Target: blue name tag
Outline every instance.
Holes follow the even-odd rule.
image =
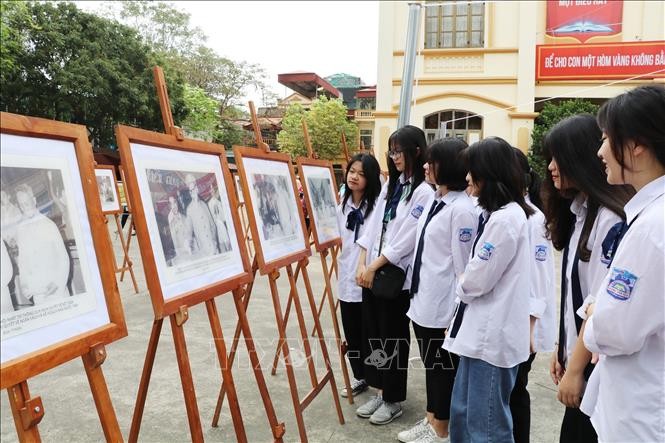
[[[420,205],[416,205],[418,206],[415,206],[411,213],[411,214],[414,218],[419,219],[423,212],[424,208],[424,207]]]
[[[471,240],[472,236],[472,228],[461,228],[459,231],[459,241],[464,242],[468,242]]]
[[[547,257],[547,246],[545,245],[536,245],[535,250],[535,259],[538,261],[546,261]]]
[[[495,248],[495,246],[488,242],[485,242],[482,247],[478,252],[478,257],[483,260],[489,260]]]
[[[637,281],[638,277],[629,271],[624,269],[616,268],[612,268],[610,280],[607,287],[607,293],[614,298],[618,300],[624,301],[629,299]]]

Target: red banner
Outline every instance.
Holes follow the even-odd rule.
[[[583,43],[595,36],[605,36],[619,34],[621,30],[623,0],[569,0],[559,1],[547,0],[547,11],[546,32],[548,36],[557,37],[572,37]]]
[[[536,50],[536,81],[551,80],[613,79],[624,79],[638,76],[642,79],[665,78],[665,41],[651,41],[649,42],[612,43],[576,45],[537,45]]]

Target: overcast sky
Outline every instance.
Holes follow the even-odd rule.
[[[267,71],[271,88],[280,98],[292,92],[277,82],[277,74],[298,71],[314,72],[322,77],[341,72],[361,77],[365,84],[375,84],[377,73],[378,21],[378,1],[342,1],[338,2],[312,1],[243,1],[174,1],[175,7],[191,14],[191,23],[201,28],[208,37],[207,45],[221,55],[237,61],[242,60],[262,65]],[[98,8],[101,2],[76,2],[79,7],[89,11]],[[259,94],[253,94],[248,98],[260,102]]]

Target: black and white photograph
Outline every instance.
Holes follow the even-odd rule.
[[[115,184],[116,180],[112,169],[98,168],[95,171],[95,176],[102,206],[102,211],[106,213],[111,212],[120,212],[121,210],[120,201]]]
[[[324,167],[309,165],[302,165],[302,172],[311,207],[317,242],[321,244],[340,237],[337,223],[335,190],[329,167]]]
[[[219,156],[180,151],[132,143],[132,155],[144,211],[164,298],[172,298],[187,292],[241,273],[243,269],[237,238],[220,163]]]
[[[302,224],[290,169],[285,162],[247,157],[242,157],[243,162],[257,230],[263,253],[263,257],[266,263],[298,252],[307,248],[303,232]]]
[[[39,152],[38,146],[44,144],[50,155],[55,155],[64,142],[49,140],[33,141],[34,147],[26,144],[27,138],[2,134],[3,146],[0,182],[1,211],[0,216],[2,242],[0,319],[2,335],[2,361],[21,354],[61,336],[65,338],[76,330],[80,331],[85,322],[79,323],[79,319],[88,314],[94,317],[93,324],[102,319],[108,320],[101,283],[94,253],[78,169],[71,144],[69,144],[70,158],[55,159],[36,154],[30,156],[31,148]],[[41,332],[49,327],[61,329],[56,333]],[[70,329],[67,325],[68,321],[76,326]]]

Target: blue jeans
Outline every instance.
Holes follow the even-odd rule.
[[[451,443],[514,442],[512,417],[509,402],[516,379],[518,366],[511,368],[500,368],[482,360],[461,356],[453,389],[449,427]]]

